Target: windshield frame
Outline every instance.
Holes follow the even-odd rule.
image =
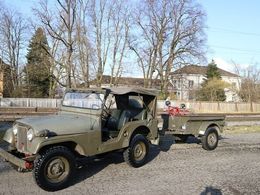
[[[74,90],[72,91],[67,91],[64,95],[63,97],[61,106],[67,108],[73,108],[80,109],[93,110],[97,111],[103,109],[104,104],[105,100],[105,93],[102,91],[92,91],[94,90],[87,91],[83,91],[79,90],[79,91]],[[99,100],[101,101],[97,104],[94,104],[99,107],[97,108],[93,108],[94,103],[92,106],[85,106],[69,105],[64,104],[64,100],[65,101],[67,100],[65,99],[67,94],[84,94],[88,96],[88,97],[93,94],[94,94],[100,97],[98,98],[97,97],[95,101]],[[83,98],[79,98],[78,101],[83,101]],[[101,98],[100,95],[103,95],[103,98]],[[87,104],[90,103],[86,101],[85,103]],[[71,98],[71,100],[75,99],[77,98]],[[69,101],[69,98],[68,99]]]

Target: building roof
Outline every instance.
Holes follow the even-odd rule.
[[[124,77],[119,77],[117,82],[117,86],[128,86],[143,87],[144,85],[144,79],[142,78],[125,77]],[[102,84],[109,84],[110,82],[111,76],[107,75],[103,75],[102,82]],[[157,88],[159,85],[160,87],[160,80],[158,79],[152,79],[152,87]],[[91,85],[95,85],[96,84],[96,80],[93,80],[89,82]],[[114,76],[113,79],[114,80],[115,80]]]
[[[171,73],[171,75],[184,74],[196,74],[205,75],[207,71],[207,66],[190,65],[186,66],[185,66]],[[218,70],[221,75],[222,76],[235,77],[239,77],[239,76],[233,73],[226,71],[222,69],[218,68]]]

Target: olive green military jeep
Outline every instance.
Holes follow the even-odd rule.
[[[23,170],[33,170],[33,175],[37,184],[43,189],[49,191],[53,191],[62,189],[68,186],[70,181],[75,175],[75,171],[78,167],[81,159],[113,151],[122,150],[125,161],[130,165],[134,167],[140,167],[146,163],[149,150],[149,143],[158,144],[159,140],[156,116],[156,95],[152,90],[142,89],[118,88],[108,88],[104,89],[68,90],[64,97],[61,108],[57,115],[19,119],[15,122],[12,128],[6,132],[4,139],[9,145],[8,150],[0,149],[0,155],[8,161]]]

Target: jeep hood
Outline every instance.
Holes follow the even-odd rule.
[[[49,131],[58,135],[62,135],[78,133],[83,133],[90,130],[98,129],[99,127],[99,121],[100,117],[93,115],[83,115],[71,113],[60,113],[57,115],[53,115],[37,117],[27,118],[21,119],[16,121],[17,123],[31,127],[35,132],[36,133],[42,130],[49,130]]]

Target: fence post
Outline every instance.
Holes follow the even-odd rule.
[[[251,100],[250,105],[250,111],[253,112],[253,102]]]
[[[235,104],[235,111],[238,112],[238,106],[236,101]]]
[[[217,110],[220,111],[220,104],[218,100],[217,105]]]

